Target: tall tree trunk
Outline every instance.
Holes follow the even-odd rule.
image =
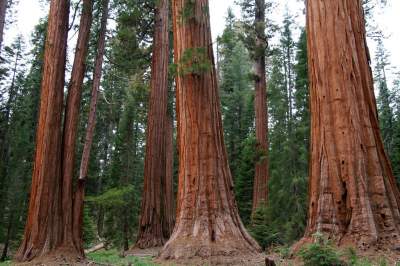
[[[312,122],[311,129],[311,155],[309,197],[309,210],[308,223],[304,240],[310,239],[315,232],[323,232],[338,241],[338,245],[355,244],[361,249],[372,247],[399,248],[400,232],[400,195],[387,157],[384,150],[379,128],[368,49],[366,44],[365,27],[361,0],[347,1],[343,0],[337,1],[324,0],[320,1],[307,1],[307,30]]]
[[[61,193],[61,145],[62,139],[61,132],[63,99],[64,79],[68,26],[69,4],[68,0],[51,1],[46,43],[45,48],[43,74],[41,86],[41,99],[39,119],[36,136],[36,147],[31,188],[29,210],[22,243],[16,255],[16,259],[20,261],[27,261],[55,250],[60,244],[62,240],[62,230]]]
[[[11,118],[12,106],[15,102],[17,94],[17,89],[15,85],[17,73],[17,69],[19,65],[22,54],[21,55],[21,50],[15,51],[15,58],[12,73],[12,77],[10,87],[8,93],[8,99],[5,108],[5,116],[3,129],[2,136],[3,140],[0,143],[0,186],[2,189],[0,192],[0,209],[2,209],[7,194],[8,186],[6,186],[6,180],[8,176],[9,171],[10,151],[10,142],[9,140],[10,136],[9,132],[10,128]],[[0,214],[0,222],[2,222],[4,213]]]
[[[0,52],[2,47],[4,34],[5,21],[6,17],[7,5],[8,0],[0,0]]]
[[[220,104],[212,46],[208,0],[197,0],[193,1],[179,0],[173,0],[175,62],[178,67],[178,74],[176,78],[177,90],[177,98],[179,161],[179,180],[176,224],[171,237],[161,252],[160,257],[164,259],[206,258],[210,259],[214,256],[223,256],[227,259],[234,256],[254,254],[259,251],[259,247],[246,231],[240,219],[234,196],[232,176],[228,164],[223,138]]]
[[[73,210],[73,180],[75,165],[75,160],[77,129],[78,123],[83,81],[86,69],[86,57],[88,49],[88,45],[92,20],[92,0],[84,0],[80,22],[79,32],[74,61],[68,91],[64,123],[63,139],[62,184],[62,192],[63,226],[64,224],[63,240],[68,243],[74,241],[75,246],[83,255],[82,236],[83,197],[81,200],[80,196],[75,197],[75,205]],[[77,191],[84,189],[79,182]],[[72,230],[73,234],[74,239],[70,239]],[[78,199],[82,202],[76,202]]]
[[[92,87],[91,96],[90,108],[87,126],[86,130],[86,134],[83,152],[81,161],[79,179],[83,182],[87,177],[89,162],[91,148],[92,144],[96,121],[96,113],[98,97],[98,91],[99,91],[102,73],[102,69],[103,59],[105,51],[105,41],[107,28],[107,24],[109,5],[109,0],[102,0],[102,15],[99,35],[98,40],[97,54],[96,56],[93,77],[93,83]]]
[[[268,137],[268,120],[266,96],[266,87],[265,52],[267,44],[265,33],[265,0],[256,0],[255,23],[256,44],[255,51],[255,60],[254,64],[255,78],[255,121],[256,135],[258,159],[255,166],[255,173],[253,189],[253,194],[252,217],[257,209],[257,208],[266,203],[268,199]]]
[[[176,212],[175,208],[174,185],[174,142],[173,144],[174,138],[173,134],[174,132],[174,121],[171,115],[167,114],[165,129],[166,168],[165,187],[164,185],[165,193],[166,210],[169,210],[169,214],[165,218],[163,227],[170,235],[174,229],[175,221],[175,216]]]
[[[161,0],[156,3],[152,67],[151,88],[149,106],[149,113],[147,126],[146,147],[145,167],[144,172],[144,187],[142,200],[140,220],[138,236],[135,246],[141,248],[148,248],[152,247],[163,246],[168,239],[171,233],[172,223],[174,214],[172,206],[166,201],[174,195],[167,195],[166,186],[172,185],[166,183],[166,137],[168,94],[168,76],[169,54],[169,0]]]
[[[9,215],[10,215],[8,223],[6,237],[4,241],[4,245],[1,257],[0,256],[0,261],[5,261],[5,260],[7,257],[7,255],[9,247],[12,230],[13,224],[14,213],[10,213]]]

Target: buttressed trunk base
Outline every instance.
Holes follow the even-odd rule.
[[[255,254],[259,252],[259,246],[247,233],[239,217],[238,211],[234,197],[232,177],[228,165],[226,152],[223,140],[223,136],[218,89],[214,64],[207,0],[186,1],[182,0],[174,0],[173,4],[175,56],[178,72],[176,79],[177,91],[178,136],[179,156],[179,181],[176,225],[170,239],[166,244],[160,254],[161,259],[177,259],[210,258],[217,256],[222,256],[228,259],[235,256]],[[188,54],[193,55],[189,59]]]
[[[305,235],[305,240],[311,238],[314,233],[321,232],[336,240],[339,245],[354,245],[363,250],[371,248],[400,248],[400,195],[387,157],[384,150],[379,128],[368,49],[366,44],[365,27],[361,0],[347,1],[343,0],[335,1],[325,0],[323,1],[307,1],[307,16],[308,46],[312,125],[311,131],[311,156],[309,194],[309,211],[308,224]]]

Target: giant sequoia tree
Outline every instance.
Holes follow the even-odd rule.
[[[167,179],[167,156],[166,143],[167,129],[169,129],[167,112],[168,96],[168,75],[169,53],[169,9],[168,0],[161,0],[156,3],[155,14],[155,18],[152,65],[151,89],[149,103],[149,111],[147,127],[146,150],[144,177],[144,186],[138,237],[136,246],[140,248],[148,248],[158,246],[162,246],[168,239],[173,229],[174,217],[172,199],[173,201],[172,178]]]
[[[69,0],[61,1],[51,1],[45,49],[41,88],[41,98],[38,125],[36,135],[36,146],[29,208],[23,241],[16,255],[16,259],[20,261],[28,261],[51,253],[56,255],[60,253],[70,256],[74,260],[83,255],[82,238],[82,203],[77,196],[73,205],[73,178],[75,143],[75,139],[77,127],[80,94],[85,70],[85,61],[91,18],[91,0],[84,0],[80,31],[72,73],[65,115],[64,131],[62,135],[63,99],[68,26]]]
[[[394,248],[398,248],[400,243],[400,195],[387,157],[385,153],[379,127],[368,49],[366,45],[365,26],[361,0],[351,1],[342,0],[338,1],[322,0],[324,1],[307,1],[307,29],[311,106],[311,156],[309,196],[309,212],[308,223],[305,235],[306,239],[319,230],[337,240],[339,245],[348,244],[355,244],[361,249],[366,249],[372,246]]]
[[[175,60],[177,72],[176,82],[177,88],[178,139],[179,153],[179,180],[176,224],[170,240],[166,244],[161,252],[161,258],[168,259],[193,258],[197,257],[208,258],[215,256],[230,256],[251,254],[259,251],[259,246],[247,233],[240,219],[234,197],[232,177],[228,164],[226,151],[224,145],[218,88],[214,64],[208,7],[208,0],[173,0],[173,13]]]
[[[252,216],[261,204],[265,204],[268,198],[268,160],[267,156],[268,150],[268,140],[267,142],[268,127],[267,123],[268,119],[267,114],[266,87],[265,52],[267,45],[265,30],[265,13],[266,7],[265,0],[255,0],[255,20],[254,24],[255,40],[254,63],[255,95],[255,125],[256,131],[257,151],[258,155],[255,170],[255,174],[253,186],[253,201]]]
[[[24,238],[16,257],[19,260],[28,260],[49,252],[57,248],[62,242],[62,237],[63,225],[60,219],[62,215],[60,202],[61,198],[61,182],[60,178],[61,174],[60,154],[61,148],[61,130],[64,81],[68,25],[69,0],[51,1],[44,60],[43,75],[41,89],[41,98],[39,119],[36,136],[36,148],[32,181],[31,196],[28,215],[25,230]]]

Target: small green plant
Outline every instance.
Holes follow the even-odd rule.
[[[210,60],[208,56],[208,50],[204,47],[196,47],[192,48],[187,48],[183,53],[178,63],[170,66],[170,70],[173,75],[177,75],[184,76],[190,74],[198,76],[207,72],[211,70],[212,65]]]
[[[344,257],[346,258],[347,264],[347,265],[356,266],[371,266],[373,265],[371,261],[370,261],[366,258],[360,258],[357,254],[356,250],[351,247],[344,251]]]
[[[280,238],[280,234],[271,223],[270,218],[268,207],[267,207],[262,204],[261,203],[261,207],[258,208],[253,216],[252,223],[249,227],[249,231],[250,233],[263,249],[275,244],[283,244]]]
[[[307,245],[300,250],[299,255],[302,259],[304,263],[304,266],[342,266],[347,265],[340,259],[340,255],[338,251],[334,249],[329,240],[328,240],[320,233],[316,233],[314,236],[315,242],[311,244]]]
[[[196,4],[195,0],[185,0],[183,9],[180,11],[179,15],[180,21],[178,21],[182,24],[184,24],[191,20],[195,20],[196,18]],[[209,9],[208,5],[204,5],[206,6],[202,6],[201,12],[202,10],[203,15],[208,16],[209,16]]]
[[[388,266],[388,263],[386,259],[384,258],[380,258],[379,261],[378,265],[381,266]]]
[[[279,246],[275,249],[278,254],[279,254],[282,259],[287,259],[291,257],[291,250],[289,246]]]

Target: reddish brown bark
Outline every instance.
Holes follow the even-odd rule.
[[[266,204],[268,197],[268,123],[267,125],[268,120],[266,96],[266,89],[265,51],[266,47],[265,24],[265,0],[256,0],[255,23],[256,42],[255,53],[254,72],[255,70],[255,122],[257,149],[259,156],[255,166],[255,173],[253,189],[253,194],[252,217],[255,213],[255,212],[262,204]]]
[[[172,225],[174,215],[172,205],[168,201],[174,196],[167,194],[173,192],[169,189],[167,192],[167,187],[172,188],[172,180],[167,180],[166,165],[167,161],[166,154],[167,113],[168,95],[168,75],[169,53],[169,19],[168,15],[169,11],[169,0],[161,0],[157,2],[155,10],[155,21],[153,49],[151,85],[146,141],[146,151],[144,175],[144,187],[142,199],[141,213],[138,236],[135,246],[141,248],[148,248],[152,247],[163,246],[168,239],[172,231],[173,223]]]
[[[44,58],[43,75],[41,87],[41,98],[40,111],[36,139],[36,148],[32,180],[29,210],[22,243],[16,255],[16,259],[20,261],[27,261],[39,256],[45,255],[59,247],[62,241],[62,216],[61,203],[61,145],[62,137],[61,130],[65,65],[68,27],[69,1],[65,0],[51,1]]]
[[[170,236],[174,228],[175,222],[175,215],[176,213],[174,191],[174,141],[174,135],[173,137],[174,129],[174,124],[173,117],[167,114],[165,130],[165,138],[166,160],[165,197],[166,206],[166,210],[170,210],[170,215],[166,216],[164,228],[168,231]]]
[[[78,208],[83,208],[83,198],[78,194],[73,200],[73,180],[75,148],[81,91],[85,69],[85,64],[91,21],[92,4],[91,0],[84,0],[76,52],[69,86],[63,133],[61,134],[64,79],[69,4],[68,1],[52,1],[50,10],[48,32],[48,37],[46,41],[44,67],[42,85],[41,105],[37,137],[34,171],[33,173],[31,197],[27,224],[25,230],[24,240],[16,256],[18,261],[27,261],[50,254],[54,255],[61,254],[69,257],[74,256],[73,260],[83,258],[82,235],[82,212],[76,212]],[[78,192],[82,191],[82,185],[80,181],[77,188]]]
[[[232,177],[228,164],[226,151],[224,145],[218,88],[215,71],[207,0],[186,1],[182,0],[173,0],[173,14],[175,63],[179,66],[184,63],[187,67],[194,66],[200,59],[210,63],[210,69],[205,69],[201,72],[184,73],[180,72],[176,78],[179,148],[179,181],[176,224],[172,235],[159,256],[163,259],[205,258],[210,259],[215,256],[232,257],[239,255],[254,254],[259,251],[259,247],[246,231],[239,217],[238,211],[234,197]],[[189,62],[182,62],[184,53],[194,49],[205,52],[203,57],[201,53]]]
[[[326,233],[340,245],[354,244],[361,249],[367,249],[372,246],[376,247],[399,248],[400,232],[400,195],[387,157],[384,150],[380,133],[371,70],[369,64],[369,53],[366,45],[365,26],[361,0],[323,1],[307,1],[307,29],[312,123],[311,140],[311,155],[309,197],[309,213],[308,224],[305,235],[305,241],[318,231]]]
[[[107,28],[107,24],[109,5],[109,0],[102,0],[102,15],[98,40],[97,54],[96,56],[93,77],[93,82],[91,94],[91,100],[85,139],[84,147],[81,162],[80,169],[79,180],[86,180],[88,171],[89,161],[96,121],[96,113],[98,97],[98,91],[99,91],[102,73],[102,66],[104,57],[105,49],[105,41]]]
[[[83,202],[82,191],[84,191],[84,187],[80,181],[73,204],[73,180],[75,165],[76,139],[82,90],[83,81],[86,68],[86,56],[88,49],[88,45],[92,20],[92,0],[83,0],[82,14],[80,21],[79,33],[76,48],[74,61],[68,91],[64,123],[63,139],[62,184],[62,192],[63,226],[64,224],[63,240],[68,243],[74,241],[75,246],[83,255],[82,236],[82,220]],[[70,232],[73,232],[73,239],[71,239],[72,236]]]

